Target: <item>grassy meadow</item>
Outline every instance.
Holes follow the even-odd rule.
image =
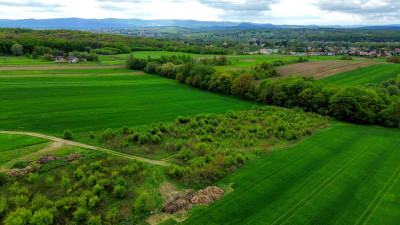
[[[379,64],[367,67],[366,67],[351,71],[334,75],[320,80],[322,82],[327,84],[332,83],[339,86],[364,85],[371,83],[379,84],[391,78],[396,78],[400,71],[400,64]]]
[[[80,70],[38,71],[34,72],[39,77],[30,77],[29,71],[8,71],[1,74],[12,74],[12,76],[0,75],[0,93],[2,113],[0,115],[0,130],[14,130],[33,131],[60,136],[65,129],[71,129],[74,133],[99,130],[109,127],[114,128],[147,124],[162,121],[172,121],[178,116],[195,115],[201,113],[224,113],[230,110],[243,110],[251,108],[255,103],[221,95],[181,85],[174,80],[165,79],[157,76],[145,75],[131,75],[124,69],[103,70]],[[66,75],[61,77],[53,74],[60,73]]]
[[[197,207],[190,211],[190,217],[183,224],[354,224],[396,224],[400,218],[399,208],[400,198],[399,191],[400,183],[400,156],[398,147],[400,143],[398,138],[400,134],[399,130],[372,126],[364,126],[341,123],[335,123],[331,129],[327,129],[316,136],[286,150],[273,152],[267,157],[251,164],[219,183],[222,187],[232,184],[234,191],[208,207]]]

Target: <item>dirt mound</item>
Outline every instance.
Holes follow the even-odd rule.
[[[59,160],[66,160],[67,162],[71,162],[81,158],[84,156],[78,153],[73,153],[75,154],[71,154],[65,157],[59,157],[55,155],[47,155],[43,156],[38,160],[30,163],[32,166],[32,163],[38,164],[40,166],[48,163],[52,161]],[[25,168],[21,169],[14,168],[16,169],[10,169],[6,170],[9,177],[18,177],[27,175],[32,172],[32,168],[30,165]]]
[[[64,158],[67,162],[71,162],[79,159],[83,157],[84,156],[78,153],[75,153],[73,154],[68,155]]]
[[[197,194],[199,195],[194,195],[191,200],[191,203],[194,205],[207,205],[211,204],[213,200],[212,199],[210,196],[203,194]]]
[[[24,176],[28,174],[32,171],[32,169],[29,165],[28,167],[21,169],[16,169],[18,168],[12,169],[8,169],[7,171],[7,175],[10,177],[19,177]]]
[[[49,162],[57,160],[61,160],[63,158],[59,157],[58,157],[54,155],[44,155],[46,156],[42,156],[37,162],[39,164],[44,165],[42,164],[47,164]]]
[[[175,198],[175,199],[171,201],[166,203],[163,208],[163,212],[170,213],[178,213],[186,211],[192,207],[194,205],[207,205],[211,204],[214,200],[219,200],[225,192],[224,190],[215,186],[210,186],[200,190],[199,189],[198,193],[189,192],[184,196]]]
[[[220,188],[219,188],[215,186],[209,186],[199,191],[200,194],[203,194],[208,196],[215,200],[219,200],[225,192],[225,191]]]

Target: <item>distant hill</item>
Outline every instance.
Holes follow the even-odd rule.
[[[154,27],[176,27],[196,29],[206,29],[210,30],[229,29],[244,29],[267,28],[317,28],[322,26],[310,25],[305,26],[293,25],[283,25],[261,24],[242,22],[223,22],[207,21],[185,20],[152,20],[130,19],[92,19],[70,18],[60,18],[58,19],[32,19],[12,20],[0,19],[0,27],[19,28],[44,29],[70,29],[81,30],[102,28],[125,29],[145,28]],[[332,28],[344,28],[340,26],[325,26]]]

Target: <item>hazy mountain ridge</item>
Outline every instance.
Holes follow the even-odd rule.
[[[76,29],[80,30],[102,28],[110,28],[121,29],[128,28],[132,29],[137,28],[160,27],[178,27],[196,29],[208,29],[212,30],[225,29],[242,29],[249,28],[247,29],[262,28],[352,28],[375,29],[383,29],[387,30],[400,29],[400,25],[365,26],[339,26],[331,25],[327,26],[309,25],[284,25],[260,24],[245,22],[227,22],[207,21],[185,20],[152,20],[130,19],[115,19],[111,18],[107,19],[92,19],[70,18],[59,18],[57,19],[26,19],[16,20],[0,19],[0,27],[20,28],[43,29]]]

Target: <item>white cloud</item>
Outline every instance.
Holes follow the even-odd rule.
[[[208,21],[234,21],[281,24],[291,24],[344,25],[363,24],[367,25],[400,23],[400,0],[163,0],[72,0],[64,1],[42,0],[0,0],[0,17],[4,19],[42,18],[64,18],[69,17],[92,18],[128,18],[151,19],[188,19]]]

